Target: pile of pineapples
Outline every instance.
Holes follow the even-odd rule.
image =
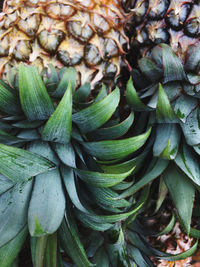
[[[200,233],[200,122],[200,0],[148,0],[9,0],[5,0],[0,15],[0,207],[0,267],[85,267],[89,266],[106,267],[147,267],[156,266],[150,259],[154,258],[175,261],[190,257],[197,250]],[[176,255],[172,255],[159,250],[149,243],[149,236],[161,236],[171,231],[178,220],[184,233],[194,238],[194,242],[189,250]]]

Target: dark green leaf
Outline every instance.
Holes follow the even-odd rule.
[[[178,151],[181,134],[179,127],[175,124],[158,124],[156,128],[156,137],[153,149],[154,156],[159,157],[170,160],[175,158],[177,154]]]
[[[115,89],[115,90],[106,97],[100,101],[96,103],[93,104],[87,108],[84,109],[72,115],[73,120],[79,127],[81,131],[85,133],[88,132],[96,130],[98,128],[106,122],[108,121],[115,111],[118,105],[120,98],[120,92],[118,88]]]
[[[47,122],[42,133],[42,138],[47,141],[51,141],[59,143],[67,144],[69,141],[71,136],[72,120],[72,93],[71,82],[68,82],[68,87],[63,97],[58,105],[56,109]]]
[[[182,95],[177,99],[176,100],[176,104],[175,102],[174,110],[178,118],[184,123],[186,122],[188,116],[195,108],[198,104],[198,100],[196,98],[186,95]]]
[[[197,109],[193,110],[187,118],[186,122],[185,123],[181,123],[181,126],[186,139],[186,143],[187,141],[188,145],[190,145],[192,146],[200,144],[200,128],[199,124],[200,120],[199,108],[195,108]]]
[[[65,198],[62,186],[60,175],[58,169],[57,169],[41,174],[36,177],[33,191],[29,207],[28,216],[28,223],[30,234],[33,236],[41,236],[47,234],[52,234],[57,230],[61,223],[64,215],[65,207]]]
[[[74,91],[76,83],[76,76],[77,74],[75,69],[71,67],[64,69],[64,73],[60,82],[56,90],[52,95],[52,96],[60,98],[63,97],[69,85],[70,82],[72,90],[73,91]]]
[[[25,225],[27,221],[27,214],[30,197],[31,192],[32,188],[32,181],[30,181],[23,183],[19,183],[17,184],[9,190],[0,196],[0,237],[1,235],[0,242],[0,247],[4,245],[16,236],[21,230]]]
[[[86,83],[83,85],[75,91],[73,98],[73,101],[80,103],[85,101],[88,96],[89,96],[90,92],[90,84],[88,83]]]
[[[189,234],[190,230],[190,226],[193,207],[194,203],[195,189],[192,183],[190,182],[185,174],[173,164],[170,164],[163,174],[164,179],[172,198],[174,202],[176,208],[177,208],[181,221],[183,224],[187,234]]]
[[[160,123],[169,123],[176,122],[176,119],[175,114],[170,104],[170,102],[167,95],[164,90],[161,84],[159,84],[159,91],[157,104],[156,113],[157,121]]]
[[[108,267],[110,266],[109,261],[108,255],[107,254],[104,248],[105,247],[101,247],[101,249],[100,247],[94,257],[94,263],[96,267]]]
[[[1,267],[10,267],[10,266],[15,259],[22,248],[23,245],[26,239],[28,231],[27,232],[27,227],[25,226],[11,241],[4,245],[5,246],[0,247],[0,251]]]
[[[0,143],[2,143],[6,145],[11,145],[23,143],[25,140],[22,139],[11,135],[4,131],[0,130]]]
[[[111,127],[105,128],[101,128],[96,131],[91,133],[94,137],[95,135],[95,140],[104,140],[109,139],[109,140],[118,138],[124,135],[130,128],[133,122],[134,118],[134,114],[132,112],[128,117],[127,119],[126,119],[122,122],[118,124]]]
[[[35,267],[36,266],[43,266],[44,262],[44,260],[45,252],[47,243],[48,235],[36,238],[31,237],[31,247],[32,261]]]
[[[86,151],[91,155],[103,160],[109,160],[121,158],[125,157],[129,155],[137,150],[142,147],[148,138],[151,132],[151,127],[146,133],[133,137],[120,140],[114,140],[110,141],[110,140],[106,141],[92,142],[82,142],[82,144]]]
[[[127,84],[126,89],[126,98],[127,102],[134,110],[139,111],[148,111],[152,110],[152,109],[145,105],[140,99],[133,84],[132,78],[131,76]]]
[[[200,168],[199,159],[194,152],[187,144],[183,143],[183,145],[178,154],[175,160],[176,163],[187,176],[195,183],[200,186]]]
[[[161,54],[162,59],[162,63],[164,71],[164,83],[166,83],[170,81],[175,81],[179,80],[180,81],[187,80],[186,74],[185,74],[184,70],[183,65],[179,57],[173,52],[172,48],[168,45],[163,43],[154,48],[153,54]]]
[[[32,66],[28,67],[22,64],[20,64],[19,69],[19,85],[20,99],[22,107],[26,115],[29,120],[42,120],[46,119],[53,113],[54,109],[53,105],[42,80],[39,73],[38,72],[36,67]]]
[[[115,185],[121,182],[122,181],[132,173],[133,169],[132,169],[127,172],[119,174],[112,174],[96,172],[89,171],[76,169],[75,171],[78,176],[84,181],[88,183],[90,185],[97,187],[110,187]]]
[[[73,148],[71,144],[72,143],[64,144],[60,144],[56,143],[52,145],[59,158],[64,164],[73,168],[76,168],[75,153]]]
[[[20,103],[17,96],[15,95],[10,91],[6,88],[0,83],[0,110],[8,114],[13,115],[20,114],[21,112],[21,108]]]
[[[0,195],[7,191],[8,190],[15,185],[13,182],[4,176],[0,174]]]
[[[4,175],[10,179],[15,182],[19,182],[27,179],[40,173],[42,173],[55,168],[55,166],[53,163],[46,159],[33,153],[17,148],[0,144],[0,172]]]
[[[57,245],[58,247],[57,240],[57,233],[53,233],[55,234],[48,236],[47,241],[45,257],[45,266],[48,267],[57,267]]]
[[[160,257],[159,258],[163,260],[174,261],[179,261],[187,258],[192,256],[194,254],[198,247],[198,239],[193,246],[191,248],[184,252],[176,255],[172,255]]]
[[[106,248],[108,255],[110,259],[110,264],[111,262],[112,267],[118,266],[129,267],[130,265],[129,259],[127,256],[127,252],[125,243],[124,238],[123,231],[120,229],[118,240],[113,244],[109,244],[109,243],[106,244]]]
[[[152,181],[156,178],[161,175],[166,168],[169,162],[165,160],[161,159],[156,159],[152,168],[141,178],[140,179],[137,183],[132,186],[122,193],[119,197],[120,199],[123,198],[130,196]]]
[[[82,267],[89,267],[94,265],[89,262],[83,246],[79,238],[75,223],[73,219],[71,213],[70,215],[68,214],[65,221],[64,219],[59,230],[59,235],[61,243],[62,246],[65,251],[73,260],[77,266]]]
[[[82,204],[80,200],[78,195],[76,186],[75,181],[74,173],[73,169],[63,165],[61,167],[61,172],[65,185],[67,191],[70,198],[72,202],[75,206],[76,207],[82,211],[87,213],[88,212],[84,206]]]

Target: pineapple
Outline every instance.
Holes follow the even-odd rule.
[[[0,72],[2,76],[8,72],[11,67],[16,66],[22,61],[32,65],[36,65],[41,72],[50,63],[59,68],[66,66],[74,66],[79,74],[79,85],[89,81],[92,86],[103,78],[112,78],[119,74],[120,69],[120,65],[125,54],[124,50],[128,41],[123,29],[125,17],[122,9],[118,0],[86,0],[64,0],[58,1],[40,0],[36,1],[28,0],[5,0],[3,11],[0,15]]]
[[[131,40],[131,45],[132,63],[141,57],[143,57],[155,46],[161,43],[169,44],[170,46],[177,55],[184,60],[188,47],[193,44],[197,44],[199,42],[200,34],[200,9],[199,0],[190,0],[186,1],[180,0],[157,0],[153,1],[133,0],[123,0],[122,2],[126,12],[128,12],[127,19],[127,30]]]
[[[200,70],[199,66],[200,58],[200,8],[199,1],[124,1],[123,6],[127,13],[127,30],[131,40],[131,52],[127,59],[132,67],[131,76],[127,84],[126,98],[131,108],[138,113],[138,124],[135,128],[143,129],[147,124],[153,127],[150,143],[152,147],[151,157],[146,167],[149,171],[138,176],[135,184],[120,196],[123,198],[135,193],[150,182],[154,193],[153,203],[155,212],[159,212],[162,204],[169,201],[174,204],[172,209],[176,214],[186,234],[197,237],[200,232],[192,227],[191,222],[197,220],[199,223],[199,215],[195,215],[198,219],[192,220],[194,212],[193,207],[197,205],[199,197],[200,173],[200,130],[199,126],[200,116]],[[139,219],[142,223],[143,216]]]

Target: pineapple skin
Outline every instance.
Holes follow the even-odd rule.
[[[119,72],[122,59],[125,54],[124,49],[129,40],[124,33],[124,26],[125,16],[121,7],[119,0],[61,0],[57,1],[43,0],[5,0],[3,10],[0,14],[0,74],[4,77],[11,67],[18,66],[19,62],[24,62],[31,65],[36,65],[40,72],[51,63],[56,67],[71,66],[75,67],[79,75],[79,83],[82,84],[89,81],[92,86],[103,78],[115,77]]]
[[[138,59],[147,55],[152,48],[161,43],[168,44],[179,57],[184,61],[186,57],[186,53],[190,45],[198,45],[200,38],[200,1],[198,0],[151,0],[147,1],[143,0],[122,0],[123,7],[128,16],[126,27],[127,32],[131,40],[130,42],[131,50],[131,61],[135,64]]]

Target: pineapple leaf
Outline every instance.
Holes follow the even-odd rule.
[[[180,81],[187,80],[187,77],[184,71],[184,69],[180,59],[175,54],[170,46],[163,43],[154,48],[152,52],[153,54],[154,59],[159,61],[159,57],[161,57],[164,73],[164,83],[166,83],[172,81]]]
[[[32,181],[30,181],[23,183],[19,183],[0,196],[0,237],[1,235],[0,242],[0,247],[4,246],[7,243],[17,235],[25,225],[27,220],[27,214],[30,196],[32,188]]]
[[[187,144],[192,146],[200,144],[200,125],[199,127],[200,119],[200,113],[199,108],[195,108],[197,109],[193,110],[187,118],[186,122],[180,124],[182,128],[183,132],[185,136]]]
[[[41,237],[37,237],[39,238],[34,237],[30,237],[31,242],[31,249],[32,261],[34,266],[43,266],[45,253],[47,242],[48,236],[43,236]]]
[[[90,93],[90,89],[91,91],[90,84],[88,83],[86,83],[83,85],[75,91],[73,98],[73,101],[79,103],[84,102],[89,95]]]
[[[52,234],[57,230],[61,223],[64,215],[65,207],[65,198],[64,193],[62,187],[60,175],[58,169],[48,172],[47,173],[36,176],[32,196],[30,202],[28,213],[28,223],[30,234],[33,236],[41,236],[47,234]]]
[[[60,144],[56,143],[51,145],[53,145],[53,148],[57,154],[59,158],[64,164],[73,168],[76,168],[75,155],[74,149],[73,148],[71,144],[72,143],[64,144]]]
[[[163,260],[174,261],[180,261],[192,256],[194,254],[198,247],[198,239],[191,248],[186,251],[185,252],[174,255],[172,254],[168,256],[164,256],[158,257]]]
[[[10,115],[14,115],[22,113],[21,112],[21,110],[20,103],[17,96],[13,94],[13,93],[6,88],[0,83],[0,110]]]
[[[146,77],[152,82],[155,82],[161,79],[163,75],[163,71],[161,67],[160,69],[160,66],[158,66],[150,59],[146,57],[142,57],[144,58],[138,60],[138,64],[140,69],[145,76]]]
[[[143,255],[139,249],[131,245],[129,245],[128,248],[128,254],[135,262],[138,266],[143,267],[155,267],[155,266],[148,258]]]
[[[177,116],[180,120],[181,122],[185,123],[189,114],[194,110],[197,105],[198,107],[198,100],[196,98],[186,95],[181,95],[176,101],[174,108],[174,110]]]
[[[100,247],[94,257],[94,262],[96,267],[109,267],[110,265],[108,256],[104,248],[105,247]]]
[[[72,202],[75,206],[77,208],[82,211],[87,213],[88,212],[81,202],[78,195],[75,182],[74,172],[72,168],[62,165],[61,168],[61,173],[64,181],[65,187]]]
[[[153,149],[154,156],[158,157],[158,156],[169,160],[174,159],[176,156],[178,151],[181,134],[180,130],[176,124],[171,124],[167,123],[169,124],[158,124],[156,130],[156,137]]]
[[[47,171],[55,168],[55,165],[53,163],[46,159],[33,153],[15,147],[3,145],[4,144],[0,144],[0,173],[4,175],[10,179],[15,182],[18,182],[26,180],[33,176]]]
[[[84,181],[91,185],[95,186],[96,187],[102,187],[102,188],[114,186],[122,181],[131,174],[134,168],[133,168],[127,172],[118,174],[103,173],[90,171],[84,170],[75,169],[76,174]]]
[[[135,193],[143,187],[162,174],[162,173],[166,168],[169,162],[169,161],[162,159],[157,158],[157,159],[154,160],[154,163],[151,169],[147,171],[147,172],[139,181],[122,193],[119,197],[121,199],[130,196]]]
[[[130,211],[119,214],[111,215],[98,215],[91,213],[87,213],[87,214],[80,211],[76,210],[76,214],[80,221],[81,221],[87,226],[88,226],[93,229],[99,231],[99,230],[104,228],[104,224],[108,226],[107,230],[108,228],[109,230],[109,225],[112,226],[111,224],[116,222],[121,221],[126,219],[130,216],[137,213],[143,205],[145,203],[141,201],[138,201],[138,202]],[[96,225],[99,225],[100,229],[96,228]]]
[[[96,131],[91,133],[92,136],[95,136],[95,140],[96,140],[115,139],[120,137],[124,135],[130,128],[133,123],[134,119],[134,113],[131,112],[127,119],[126,119],[122,122],[118,124],[111,127],[105,128],[101,128]]]
[[[72,93],[71,82],[69,81],[67,90],[66,91],[63,97],[58,105],[56,109],[47,122],[43,130],[42,135],[43,140],[49,141],[66,144],[69,142],[71,134],[72,122]]]
[[[77,74],[75,69],[71,67],[67,68],[62,70],[64,70],[64,73],[60,82],[56,90],[52,95],[53,97],[57,97],[59,98],[63,97],[66,92],[66,89],[70,86],[72,91],[76,90],[75,89],[76,81],[76,74]]]
[[[170,102],[166,93],[163,88],[161,84],[159,84],[159,89],[157,105],[156,112],[157,121],[160,123],[169,123],[176,122],[176,117],[174,112],[170,104]]]
[[[120,97],[120,92],[118,88],[117,87],[114,91],[100,101],[96,103],[94,103],[90,106],[72,115],[73,122],[75,122],[79,127],[81,131],[81,132],[85,133],[90,132],[95,130],[105,123],[112,116],[116,109],[119,103]]]
[[[102,84],[102,86],[97,96],[94,100],[94,103],[96,103],[100,101],[107,96],[107,89],[105,85],[106,84]]]
[[[163,175],[164,180],[167,186],[178,212],[181,222],[183,225],[185,229],[187,234],[189,234],[190,230],[190,226],[194,201],[195,189],[195,188],[186,175],[178,168],[173,164],[171,163],[165,171]]]
[[[6,244],[4,246],[0,247],[0,251],[1,267],[9,267],[15,259],[22,248],[23,245],[26,239],[28,233],[27,228],[27,226],[25,226],[13,239]]]
[[[89,267],[94,265],[89,262],[89,261],[83,246],[79,238],[74,219],[71,213],[70,215],[68,211],[67,214],[61,225],[60,229],[59,230],[59,236],[61,243],[62,246],[65,251],[73,260],[77,266],[82,267]]]
[[[127,102],[131,108],[132,107],[134,110],[139,111],[151,111],[152,109],[145,105],[140,99],[133,84],[133,81],[131,76],[127,84],[126,89],[126,98]]]
[[[103,160],[110,160],[122,158],[127,156],[134,152],[143,146],[148,138],[151,132],[151,128],[149,129],[148,129],[146,133],[133,137],[124,139],[122,140],[110,140],[95,142],[82,142],[82,144],[85,150],[91,155]]]
[[[131,266],[129,260],[128,256],[127,258],[127,253],[125,241],[124,235],[122,229],[120,229],[119,234],[117,241],[113,244],[106,244],[106,250],[110,259],[110,261],[112,264],[112,266],[122,266],[127,267]]]
[[[11,135],[4,131],[0,130],[0,143],[2,143],[6,145],[12,145],[19,144],[21,143],[22,145],[25,140]]]
[[[55,233],[53,234],[49,236],[48,235],[47,241],[45,257],[45,266],[57,267],[57,245],[58,247],[57,240],[57,233]]]
[[[4,176],[0,174],[0,195],[7,191],[8,190],[15,185],[13,182]]]
[[[25,114],[29,120],[42,120],[46,119],[53,113],[54,109],[53,103],[52,102],[49,96],[44,84],[36,67],[28,67],[22,64],[20,64],[19,69],[19,85],[20,101]]]
[[[183,172],[196,184],[200,186],[200,170],[199,159],[194,152],[187,144],[183,143],[183,145],[178,154],[175,160],[176,163]]]

